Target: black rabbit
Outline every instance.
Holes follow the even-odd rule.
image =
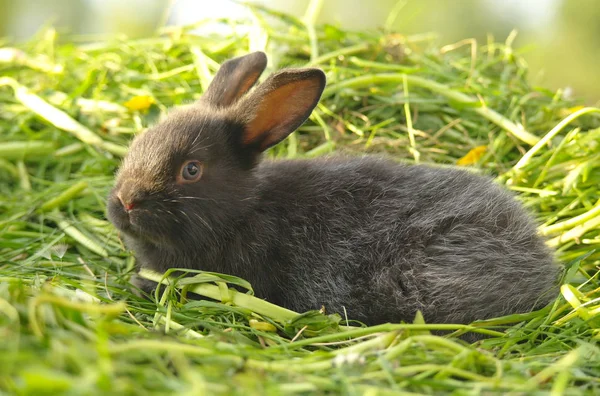
[[[406,166],[374,157],[350,158],[335,157],[309,160],[260,161],[261,153],[286,138],[309,117],[325,86],[325,74],[319,69],[287,69],[274,74],[248,93],[266,67],[266,55],[258,52],[224,62],[201,101],[186,109],[174,112],[164,121],[136,138],[118,173],[116,185],[109,198],[108,215],[135,254],[139,266],[162,272],[172,267],[200,269],[239,276],[251,282],[257,296],[290,309],[304,311],[325,306],[329,312],[347,312],[348,317],[371,324],[412,320],[417,310],[421,310],[426,321],[437,323],[463,323],[507,314],[526,312],[546,304],[555,296],[558,268],[531,218],[512,195],[486,178],[459,170],[422,166]]]

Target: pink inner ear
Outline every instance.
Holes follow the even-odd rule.
[[[241,79],[239,86],[235,92],[233,92],[233,98],[229,101],[232,103],[236,101],[248,91],[253,86],[260,76],[263,71],[254,72],[249,74],[244,77],[244,75],[240,72],[236,73],[243,75],[237,76],[233,76],[232,79]]]
[[[311,79],[294,81],[267,93],[262,99],[253,120],[247,124],[243,141],[244,144],[260,143],[261,151],[281,141],[296,129],[305,119],[313,107],[321,88],[320,81]]]

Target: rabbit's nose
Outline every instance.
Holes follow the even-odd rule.
[[[121,193],[117,193],[117,197],[121,203],[126,212],[130,212],[134,207],[135,206],[135,202],[131,201],[127,201],[123,199]]]
[[[119,190],[117,191],[116,196],[119,201],[126,212],[130,212],[139,203],[141,199],[141,195],[139,189],[132,183],[128,182],[123,184]]]

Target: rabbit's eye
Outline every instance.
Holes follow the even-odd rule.
[[[178,183],[184,184],[187,183],[192,183],[197,181],[201,178],[202,174],[202,165],[200,161],[194,160],[189,160],[184,163],[179,174],[177,178]]]

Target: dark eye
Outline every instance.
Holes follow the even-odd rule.
[[[189,160],[184,163],[178,176],[176,180],[180,183],[191,183],[195,182],[199,180],[202,174],[202,165],[200,161],[194,160]]]

